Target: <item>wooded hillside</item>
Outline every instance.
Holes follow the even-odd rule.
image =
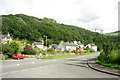
[[[32,41],[38,41],[42,39],[46,39],[42,36],[44,35],[48,36],[48,42],[51,43],[59,44],[61,40],[66,41],[64,42],[69,41],[69,42],[72,41],[81,41],[83,44],[94,43],[98,46],[98,49],[102,49],[102,44],[106,44],[108,43],[110,45],[114,45],[115,48],[116,46],[116,45],[112,39],[111,39],[107,36],[105,36],[96,32],[92,32],[76,26],[63,24],[57,23],[57,21],[53,19],[47,18],[46,17],[42,19],[31,16],[26,15],[22,14],[18,14],[14,15],[10,14],[11,15],[2,15],[2,22],[3,20],[2,28],[2,32],[3,34],[7,34],[9,31],[10,35],[14,38],[25,39]]]

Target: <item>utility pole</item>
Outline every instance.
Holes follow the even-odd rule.
[[[46,35],[42,36],[46,38],[46,54],[47,52],[47,36]]]
[[[100,30],[100,33],[103,34],[103,30]]]
[[[95,33],[97,29],[95,27]]]

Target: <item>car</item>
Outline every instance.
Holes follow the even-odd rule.
[[[12,56],[12,59],[24,59],[26,57],[24,55],[20,54],[16,54]]]

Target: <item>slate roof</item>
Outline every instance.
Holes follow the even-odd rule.
[[[90,43],[90,45],[95,46],[97,46],[93,43]]]
[[[32,44],[37,45],[42,45],[42,43],[40,42],[35,42]]]
[[[12,38],[11,37],[6,35],[0,35],[0,38],[3,39],[6,37],[8,39]]]
[[[67,43],[69,42],[63,44],[66,46],[77,46],[77,45],[73,43]]]

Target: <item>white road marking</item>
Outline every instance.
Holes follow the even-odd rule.
[[[3,75],[7,73],[2,73],[2,75]]]
[[[27,71],[29,69],[23,69],[20,71]]]
[[[35,62],[32,62],[32,64],[35,64]]]
[[[57,60],[52,60],[55,61]]]
[[[16,73],[20,71],[10,71],[12,72],[7,72],[10,73]]]
[[[88,60],[86,59],[79,59],[82,60]]]
[[[17,64],[17,66],[20,66],[20,64]]]

